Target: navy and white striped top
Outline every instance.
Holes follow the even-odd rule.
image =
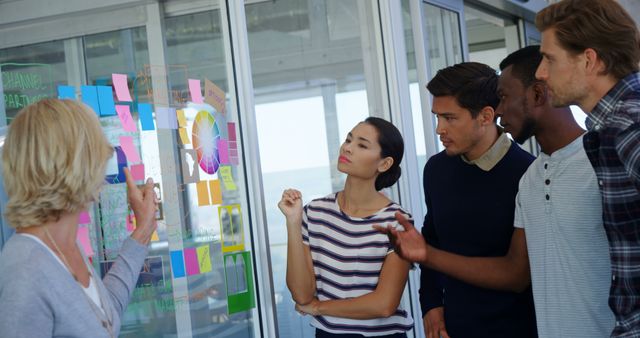
[[[342,212],[337,202],[337,192],[323,198],[315,199],[305,206],[303,211],[302,234],[304,244],[309,245],[313,262],[316,281],[317,298],[322,301],[328,300],[354,298],[367,294],[375,290],[385,257],[393,250],[386,235],[381,234],[371,227],[375,224],[383,225],[390,224],[397,224],[394,215],[398,210],[411,220],[411,215],[394,202],[372,215],[364,218],[351,217]],[[375,336],[406,332],[412,328],[413,322],[410,314],[400,306],[395,314],[387,318],[369,319],[351,319],[328,316],[315,316],[310,323],[315,327],[332,333],[351,334],[361,334],[365,336]]]

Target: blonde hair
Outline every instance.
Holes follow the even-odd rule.
[[[10,225],[16,228],[38,226],[50,221],[58,221],[63,211],[75,212],[84,208],[86,204],[96,199],[105,178],[104,173],[106,163],[113,154],[113,148],[105,137],[98,118],[92,110],[83,104],[72,100],[44,99],[26,107],[19,112],[11,124],[4,144],[2,157],[6,192],[9,198],[5,214]]]

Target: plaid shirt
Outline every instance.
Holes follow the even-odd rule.
[[[616,84],[597,104],[587,119],[587,127],[589,131],[584,137],[585,150],[596,173],[603,201],[603,219],[609,242],[612,271],[612,284],[610,290],[609,304],[616,317],[616,324],[611,337],[640,337],[640,73],[635,72],[627,76]]]

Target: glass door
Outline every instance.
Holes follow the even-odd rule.
[[[253,239],[242,129],[243,119],[236,97],[234,67],[229,47],[231,38],[226,2],[216,0],[195,2],[168,1],[143,4],[132,2],[118,7],[104,7],[101,1],[86,1],[82,8],[103,30],[86,32],[82,15],[74,15],[75,8],[69,8],[69,15],[50,18],[39,2],[26,0],[21,6],[32,7],[31,15],[48,20],[37,20],[43,36],[31,35],[14,28],[11,34],[23,34],[19,40],[32,42],[24,45],[0,46],[0,58],[6,119],[9,124],[20,108],[43,97],[58,97],[79,100],[93,108],[117,153],[109,164],[104,186],[96,203],[82,217],[78,240],[99,274],[106,273],[117,255],[120,245],[135,227],[135,220],[127,206],[123,170],[126,165],[142,185],[144,177],[153,177],[162,205],[156,216],[159,228],[152,238],[149,254],[123,318],[120,337],[261,337],[257,278],[256,243]],[[70,28],[67,36],[53,42],[38,42],[47,39],[48,31],[63,24]]]

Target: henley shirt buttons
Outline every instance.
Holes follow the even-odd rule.
[[[549,185],[550,184],[550,180],[548,179],[546,179],[545,182],[546,185]]]
[[[548,200],[550,199],[550,196],[548,194],[545,196],[547,201]]]
[[[544,165],[544,169],[547,169],[548,165],[546,162]]]

